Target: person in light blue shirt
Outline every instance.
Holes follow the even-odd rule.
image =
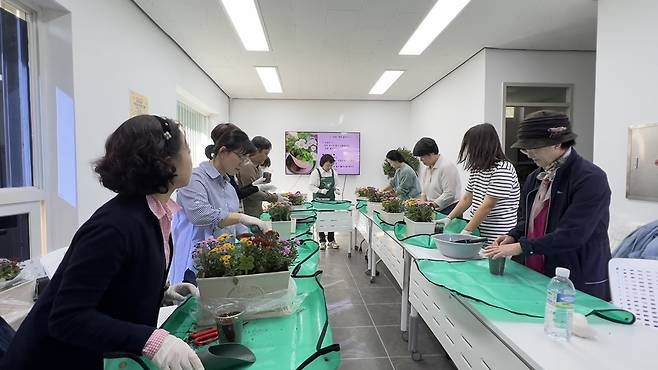
[[[414,169],[406,163],[406,161],[402,155],[398,150],[390,150],[386,156],[386,160],[396,171],[393,178],[390,180],[390,184],[382,191],[389,191],[394,190],[397,196],[403,201],[412,198],[418,198],[421,194],[421,186],[416,173]]]
[[[229,177],[235,175],[243,163],[249,160],[248,155],[256,150],[246,134],[235,125],[228,123],[216,125],[211,134],[214,143],[206,148],[206,156],[211,159],[193,170],[189,185],[178,190],[177,201],[182,208],[173,221],[174,257],[169,279],[172,284],[185,280],[193,280],[185,276],[188,269],[196,273],[192,254],[196,243],[207,238],[227,233],[237,236],[250,231],[247,226],[257,226],[262,232],[269,231],[268,224],[255,217],[240,213],[240,203],[235,188],[231,185]]]

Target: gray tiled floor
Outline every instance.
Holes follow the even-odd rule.
[[[335,341],[341,345],[341,370],[403,370],[426,369],[449,370],[456,368],[427,326],[421,322],[419,337],[419,349],[423,356],[422,361],[413,361],[407,350],[407,343],[402,340],[399,324],[400,316],[400,289],[382,262],[378,267],[380,273],[374,283],[370,283],[369,277],[364,274],[366,267],[364,256],[367,244],[363,243],[364,252],[353,251],[351,259],[347,258],[348,235],[337,234],[337,240],[342,247],[337,250],[329,250],[321,251],[320,268],[323,272],[322,280]]]

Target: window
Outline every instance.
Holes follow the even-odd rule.
[[[190,147],[192,160],[194,166],[197,167],[199,164],[207,159],[205,155],[205,147],[213,143],[210,137],[211,128],[208,116],[201,113],[189,106],[179,101],[177,104],[177,119],[183,126],[187,141]]]
[[[28,48],[28,26],[26,18],[27,14],[3,2],[0,11],[0,61],[1,67],[0,104],[0,188],[33,186],[32,160],[32,138],[30,114],[30,92]]]
[[[571,85],[565,85],[505,84],[504,89],[505,96],[504,115],[504,141],[505,153],[508,158],[515,167],[520,183],[523,184],[529,174],[537,168],[533,161],[518,150],[510,147],[516,141],[519,124],[531,113],[547,109],[562,112],[571,117]]]
[[[30,37],[34,32],[31,12],[13,3],[4,0],[0,2],[0,256],[21,261],[41,254],[43,245],[42,236],[42,220],[44,193],[40,188],[42,184],[41,171],[34,163],[40,163],[38,140],[32,140],[41,133],[36,128],[32,113],[36,79],[31,68],[31,60],[36,60],[36,46],[30,42]]]
[[[0,256],[13,260],[22,261],[30,258],[29,225],[29,214],[26,213],[22,214],[0,217]]]

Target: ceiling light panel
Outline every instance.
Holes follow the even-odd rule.
[[[405,71],[399,70],[386,70],[380,77],[369,92],[370,95],[381,95],[385,93],[396,81]]]
[[[249,51],[270,51],[270,50],[258,10],[256,0],[221,0],[222,3],[245,49]]]
[[[282,88],[279,77],[277,67],[255,67],[256,70],[266,91],[269,93],[283,93]]]
[[[471,0],[438,0],[400,51],[399,55],[420,55],[434,40],[458,15]]]

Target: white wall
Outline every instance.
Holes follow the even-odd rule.
[[[596,52],[536,51],[526,51],[486,49],[486,88],[484,116],[485,120],[497,127],[500,135],[502,131],[503,111],[503,83],[533,83],[556,84],[573,84],[572,113],[572,120],[573,130],[579,135],[576,148],[581,155],[591,160],[593,151],[595,62]]]
[[[644,124],[658,123],[658,113],[656,109],[658,78],[658,47],[656,43],[656,18],[658,14],[658,3],[654,0],[636,0],[630,1],[598,0],[598,21],[597,44],[594,161],[606,171],[612,190],[611,227],[624,229],[628,226],[652,221],[658,218],[658,202],[631,200],[625,198],[628,126]]]
[[[485,54],[480,52],[468,61],[411,102],[411,147],[420,138],[425,136],[433,138],[437,141],[441,155],[456,163],[460,146],[464,133],[472,126],[484,122]],[[461,172],[464,186],[466,177],[462,166],[458,166]]]
[[[148,97],[151,113],[175,117],[176,113],[177,87],[192,94],[214,112],[216,120],[226,120],[228,116],[228,98],[181,51],[176,45],[143,15],[130,0],[97,1],[80,0],[59,0],[61,4],[72,14],[72,28],[74,87],[76,122],[78,209],[78,220],[83,223],[96,208],[111,197],[112,193],[101,187],[91,169],[90,162],[102,155],[104,142],[112,131],[128,118],[128,96],[130,89]]]
[[[414,144],[409,138],[409,102],[353,101],[306,100],[266,100],[232,99],[230,107],[230,120],[243,129],[251,137],[259,135],[269,138],[274,146],[271,153],[273,180],[279,191],[308,191],[308,176],[285,175],[284,164],[284,132],[288,130],[311,131],[357,131],[361,133],[361,176],[341,176],[339,187],[343,187],[343,180],[347,178],[345,188],[345,199],[354,199],[355,187],[370,185],[380,187],[385,185],[386,179],[382,171],[382,165],[388,150],[402,146],[409,146]]]

